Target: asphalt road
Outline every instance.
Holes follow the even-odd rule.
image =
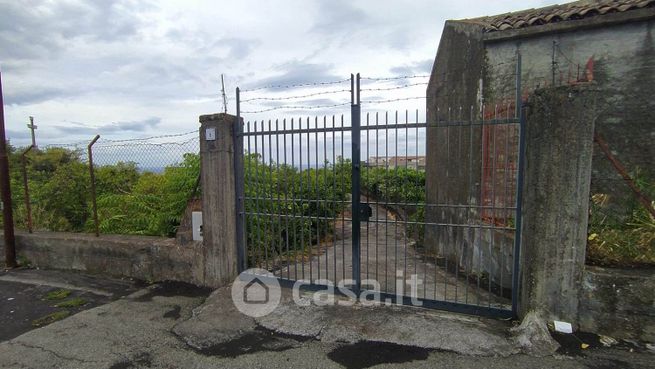
[[[414,308],[379,307],[377,311],[358,310],[350,307],[294,311],[293,315],[280,311],[274,319],[258,321],[238,314],[229,298],[229,288],[221,289],[210,295],[210,291],[180,283],[165,283],[147,287],[102,305],[78,312],[65,319],[25,333],[0,343],[0,368],[92,368],[96,369],[155,368],[447,368],[640,368],[652,368],[655,355],[639,350],[632,352],[625,348],[594,348],[569,355],[556,354],[540,358],[498,351],[462,355],[463,349],[479,345],[478,341],[470,341],[462,332],[475,328],[489,340],[502,339],[504,324],[489,324],[472,317],[438,314]],[[369,339],[365,337],[387,337],[386,330],[398,324],[406,327],[405,320],[450,325],[444,332],[416,322],[415,330],[425,326],[431,340],[446,343],[462,338],[454,347],[458,352]],[[77,291],[108,292],[89,280],[72,278],[64,284]],[[298,325],[317,328],[318,335],[304,335],[285,333],[276,329],[282,324],[291,324],[287,329],[297,329]],[[41,272],[39,278],[43,287],[63,288],[61,280],[56,276],[50,281],[47,272]],[[14,308],[30,309],[34,299],[15,300]],[[0,286],[7,286],[6,291],[17,294],[16,283],[0,279]],[[353,325],[362,336],[352,340],[344,332]],[[405,333],[397,335],[404,340]],[[24,288],[35,285],[33,281]],[[5,275],[16,276],[11,272]]]
[[[70,315],[108,303],[118,298],[134,292],[138,289],[134,283],[130,281],[114,280],[71,273],[25,269],[17,269],[10,273],[4,272],[0,274],[0,342],[13,338],[36,328],[35,321],[54,313],[68,314]],[[59,299],[48,299],[48,294],[56,291],[65,291],[66,297]],[[56,306],[67,301],[79,301],[79,306],[60,307]]]

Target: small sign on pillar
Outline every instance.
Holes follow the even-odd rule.
[[[205,140],[210,141],[215,141],[216,139],[216,131],[215,127],[207,127],[205,133]]]

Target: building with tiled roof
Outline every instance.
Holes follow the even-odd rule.
[[[465,20],[464,21],[482,25],[484,28],[484,32],[491,32],[522,29],[523,28],[574,21],[584,19],[589,19],[600,16],[618,13],[625,13],[630,11],[651,8],[655,6],[655,0],[585,0],[560,5],[556,5],[535,9],[531,9],[492,16],[488,16]]]
[[[469,19],[447,21],[444,26],[427,91],[427,122],[434,127],[427,130],[426,179],[427,203],[449,205],[443,209],[435,205],[426,209],[426,221],[431,224],[468,224],[473,218],[482,223],[494,218],[493,225],[512,223],[502,214],[484,211],[486,206],[513,206],[515,202],[516,163],[506,158],[516,157],[518,131],[499,125],[482,128],[471,126],[470,131],[459,132],[455,123],[438,126],[453,111],[466,113],[464,121],[483,120],[517,116],[516,101],[528,101],[536,90],[567,86],[593,88],[596,98],[593,114],[595,118],[595,133],[604,138],[615,158],[632,173],[639,171],[645,177],[655,178],[655,98],[652,91],[655,81],[655,0],[585,0],[565,4]],[[512,244],[503,240],[503,235],[486,236],[478,234],[472,239],[466,227],[426,228],[426,245],[442,255],[453,245],[460,247],[453,256],[463,266],[476,264],[475,255],[483,255],[488,250],[478,250],[480,240],[486,237],[496,240],[493,261],[481,271],[496,282],[497,276],[509,276]],[[634,201],[634,195],[603,152],[594,145],[590,193],[606,193],[618,209]],[[474,216],[457,208],[461,204],[479,204],[481,210]],[[469,149],[473,158],[464,157]]]

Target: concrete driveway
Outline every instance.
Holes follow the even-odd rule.
[[[415,274],[422,282],[417,288],[418,297],[422,298],[508,309],[511,305],[511,301],[488,292],[484,285],[479,285],[471,281],[467,281],[463,273],[457,276],[453,273],[447,273],[444,267],[437,265],[433,259],[421,255],[414,247],[415,242],[408,237],[405,224],[392,212],[386,209],[381,203],[369,202],[373,212],[369,222],[361,222],[360,230],[361,238],[361,279],[377,280],[379,291],[395,294],[398,273],[408,281],[410,275]],[[311,259],[290,264],[274,270],[274,275],[293,280],[311,280],[326,279],[336,284],[342,280],[352,278],[352,222],[339,219],[335,222],[334,238],[312,246]],[[362,195],[361,202],[367,204],[370,200]],[[405,284],[405,295],[409,295],[409,285]],[[345,213],[344,217],[348,219],[350,215]]]

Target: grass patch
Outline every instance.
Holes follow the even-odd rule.
[[[44,297],[48,300],[62,300],[68,297],[72,292],[72,291],[64,289],[58,289],[60,290],[51,291]]]
[[[26,257],[22,255],[18,255],[17,258],[17,262],[19,266],[24,267],[30,267],[31,265],[31,261]]]
[[[587,248],[587,263],[592,265],[626,267],[655,266],[655,218],[647,211],[643,205],[635,200],[621,202],[612,198],[607,194],[599,194],[592,195],[590,206],[590,213]],[[637,172],[635,176],[637,185],[644,194],[651,198],[655,198],[655,181],[644,178],[644,175]]]
[[[35,327],[41,327],[63,319],[69,316],[70,312],[67,310],[61,310],[63,311],[58,311],[47,315],[43,317],[36,319],[32,321],[32,325]]]
[[[79,297],[75,297],[75,298],[70,299],[56,304],[55,307],[62,308],[72,308],[81,306],[86,304],[88,302],[84,299]]]

